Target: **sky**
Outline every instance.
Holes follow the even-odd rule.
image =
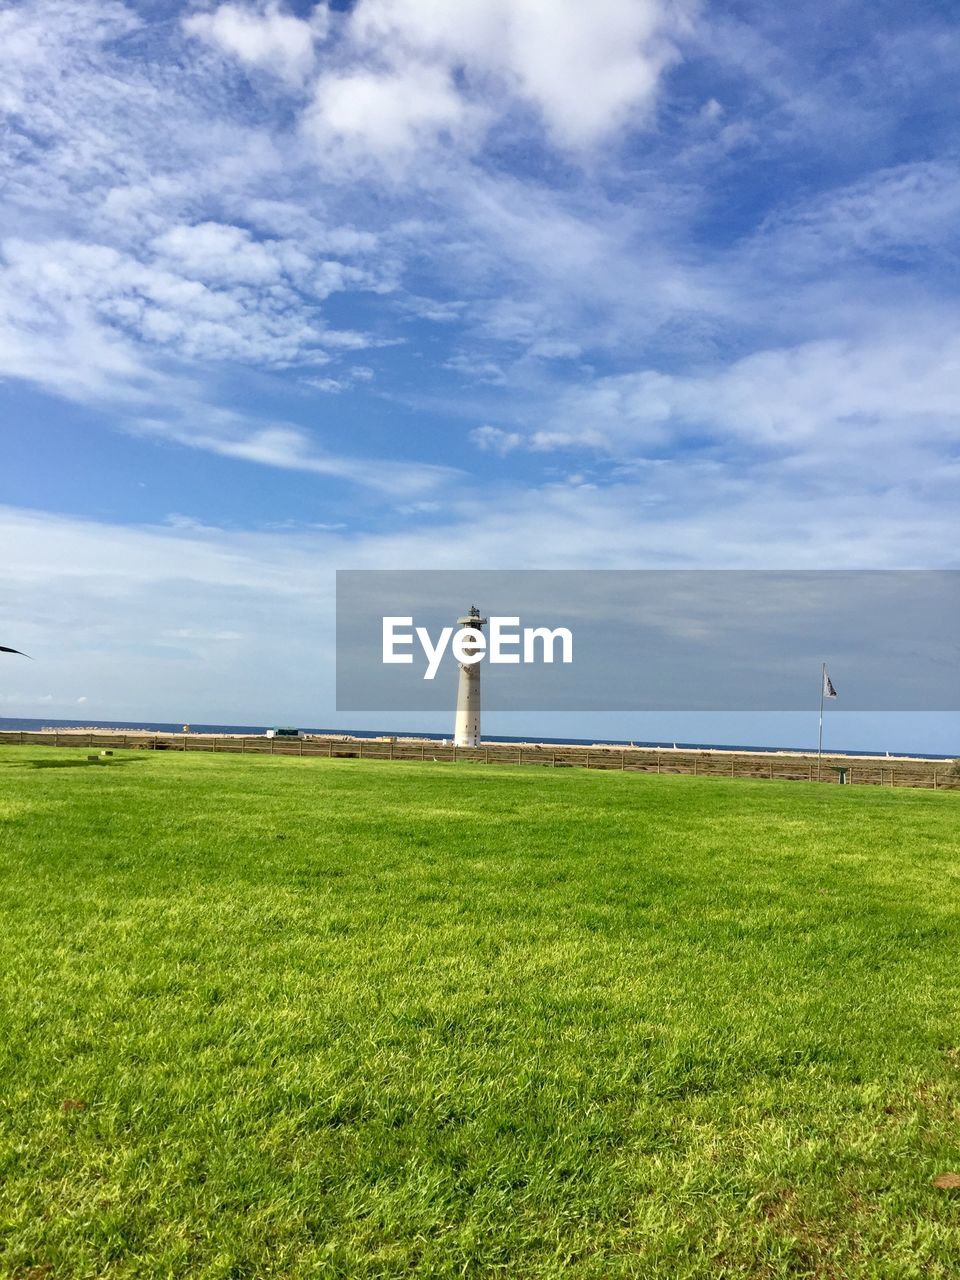
[[[955,82],[960,29],[948,3],[601,0],[357,0],[353,3],[175,3],[171,0],[28,0],[0,5],[0,638],[33,656],[0,667],[0,716],[329,725],[377,721],[336,711],[333,692],[335,569],[527,568],[896,569],[956,567],[960,429],[960,180]],[[816,729],[815,721],[601,716],[490,724],[504,732],[806,742]],[[844,719],[838,699],[836,744],[960,751],[955,717]]]

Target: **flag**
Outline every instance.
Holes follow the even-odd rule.
[[[825,668],[823,674],[823,696],[826,698],[835,698],[838,696],[834,686]]]

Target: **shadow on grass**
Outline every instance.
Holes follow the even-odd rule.
[[[146,762],[146,757],[131,757],[129,758],[106,758],[94,760],[59,759],[55,760],[36,760],[12,762],[3,762],[6,767],[11,768],[34,769],[104,767],[113,767]]]

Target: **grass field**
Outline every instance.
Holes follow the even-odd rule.
[[[0,1275],[26,1280],[155,1277],[573,1277],[684,1280],[693,1277],[956,1277],[960,1272],[960,1191],[935,1187],[935,1176],[960,1169],[960,798],[957,794],[511,768],[125,753],[89,766],[81,750],[0,751],[2,1039]]]

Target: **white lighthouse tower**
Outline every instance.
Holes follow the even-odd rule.
[[[480,742],[481,705],[480,700],[480,662],[470,663],[460,662],[460,668],[454,734],[455,746],[476,747]],[[457,620],[458,626],[471,628],[478,631],[489,621],[482,617],[476,606],[472,606],[469,614]],[[463,652],[468,655],[477,652],[477,644],[468,640],[463,645]]]

